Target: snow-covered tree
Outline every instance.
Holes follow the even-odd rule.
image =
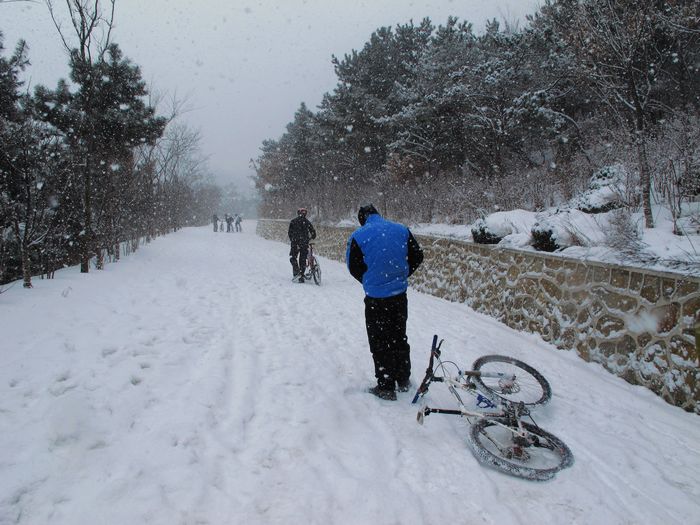
[[[700,6],[695,1],[584,0],[559,0],[545,3],[543,13],[554,21],[553,26],[575,56],[577,67],[594,97],[606,104],[610,115],[614,116],[629,133],[629,140],[636,150],[646,227],[654,227],[651,206],[651,169],[648,156],[648,144],[652,128],[675,106],[691,103],[697,104],[698,72],[697,57],[700,34]]]

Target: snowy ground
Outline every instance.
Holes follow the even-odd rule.
[[[252,221],[244,223],[244,234],[212,233],[208,228],[188,229],[156,241],[103,271],[81,276],[75,268],[61,271],[53,281],[38,281],[31,292],[15,286],[0,297],[0,524],[232,524],[236,523],[387,524],[570,524],[700,524],[700,418],[668,405],[643,388],[630,385],[569,352],[558,351],[532,335],[515,332],[459,304],[416,293],[409,293],[409,329],[415,380],[425,369],[431,337],[435,331],[445,338],[444,355],[466,365],[485,353],[507,353],[531,363],[549,379],[555,393],[550,404],[539,411],[538,424],[567,441],[575,456],[575,465],[544,484],[520,480],[481,466],[467,448],[465,423],[451,416],[433,415],[418,427],[408,392],[392,404],[362,392],[373,380],[363,321],[362,290],[339,263],[323,259],[324,286],[292,284],[286,245],[256,238]],[[436,385],[428,398],[436,406],[442,398]]]

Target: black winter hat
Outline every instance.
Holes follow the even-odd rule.
[[[374,214],[379,214],[379,213],[372,203],[364,206],[360,207],[358,214],[358,220],[360,225],[364,225],[368,216]]]

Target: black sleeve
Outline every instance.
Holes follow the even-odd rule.
[[[292,234],[293,226],[293,222],[290,221],[289,227],[288,230],[288,236],[290,240],[291,242],[292,240]]]
[[[409,276],[413,274],[423,261],[424,255],[422,249],[413,235],[409,229],[408,247],[407,256],[409,268]]]
[[[312,224],[309,221],[309,229],[310,239],[315,239],[316,237],[316,232]]]
[[[349,260],[348,263],[348,267],[351,274],[354,278],[360,282],[362,282],[362,278],[367,269],[367,266],[364,261],[364,256],[361,250],[355,239],[352,239],[351,243]]]

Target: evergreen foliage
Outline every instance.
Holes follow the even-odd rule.
[[[70,82],[61,79],[54,90],[38,85],[33,94],[23,93],[20,75],[28,63],[26,44],[20,42],[11,57],[4,57],[0,33],[0,285],[23,276],[24,287],[31,287],[32,275],[52,276],[56,269],[79,262],[85,272],[93,260],[97,268],[103,268],[106,255],[117,260],[123,251],[135,249],[140,242],[190,224],[206,224],[221,195],[204,178],[203,166],[197,161],[198,139],[195,134],[156,115],[138,67],[124,56],[118,45],[111,43],[95,61],[75,48],[70,55]]]
[[[349,217],[359,203],[371,201],[399,220],[470,222],[488,209],[542,209],[568,199],[585,187],[591,175],[605,164],[624,163],[638,182],[628,186],[636,191],[629,204],[648,207],[654,175],[668,161],[650,153],[648,143],[685,118],[699,114],[700,4],[690,1],[639,2],[628,0],[548,0],[521,30],[491,20],[482,34],[476,35],[470,23],[451,18],[438,27],[429,20],[376,29],[363,48],[333,59],[338,82],[314,113],[303,104],[280,139],[266,141],[255,164],[263,216],[285,217],[301,203],[314,209],[319,218],[333,220]],[[687,145],[670,160],[677,165],[688,165],[683,159],[697,158],[698,145],[683,139],[694,136],[691,129],[676,141]]]

